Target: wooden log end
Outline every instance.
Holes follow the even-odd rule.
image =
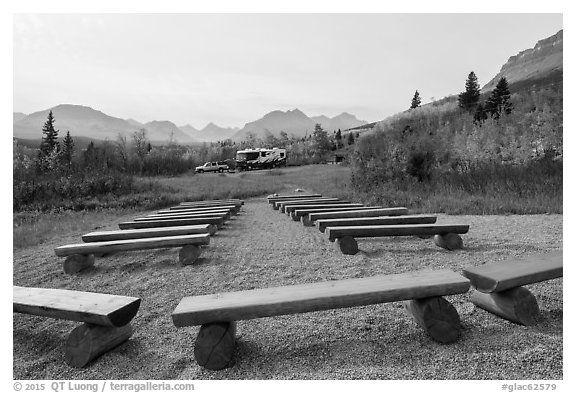
[[[94,254],[90,254],[86,255],[82,254],[75,254],[67,257],[63,263],[63,269],[66,274],[73,274],[90,267],[94,265],[95,259]]]
[[[438,234],[434,236],[434,243],[438,246],[445,249],[450,250],[463,249],[463,242],[461,236],[455,233],[447,233],[449,234],[440,235]]]
[[[182,247],[179,253],[179,260],[182,265],[191,265],[195,263],[201,254],[201,248],[197,246],[193,245],[187,245]]]
[[[138,298],[131,302],[125,306],[110,313],[108,317],[110,321],[115,327],[119,327],[123,326],[127,324],[134,318],[138,311],[142,300]]]
[[[208,232],[210,236],[212,236],[216,233],[218,229],[217,225],[211,224],[209,224],[208,228]]]
[[[194,354],[196,360],[199,365],[210,370],[220,370],[229,366],[234,355],[236,328],[236,322],[221,322],[202,325],[196,339]]]
[[[303,216],[302,217],[302,222],[304,226],[310,227],[314,226],[314,222],[310,219],[309,215],[305,215]]]
[[[67,364],[73,367],[80,368],[85,366],[92,360],[121,344],[132,336],[133,330],[130,324],[125,325],[121,327],[109,327],[86,324],[82,324],[73,330],[68,337],[65,347],[65,359]]]
[[[516,287],[505,291],[490,293],[485,293],[475,290],[470,297],[471,302],[478,307],[501,317],[514,323],[529,326],[537,324],[540,313],[537,301],[533,294],[527,289],[523,287]]]
[[[404,303],[407,310],[414,318],[419,326],[423,328],[430,337],[436,341],[443,343],[450,343],[456,341],[459,337],[461,328],[459,315],[457,311],[451,303],[441,297],[428,297],[430,298],[414,299]]]
[[[349,236],[345,236],[335,240],[335,245],[343,254],[348,255],[355,255],[358,251],[358,246],[357,242],[353,237]]]

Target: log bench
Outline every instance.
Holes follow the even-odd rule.
[[[272,204],[275,202],[287,200],[309,199],[312,198],[320,198],[323,196],[320,194],[307,194],[303,195],[289,195],[277,196],[273,197],[271,196],[267,197],[267,199],[268,203]]]
[[[58,289],[50,289],[13,286],[13,312],[51,318],[82,322],[83,324],[73,329],[68,337],[65,347],[65,360],[69,366],[81,368],[97,357],[119,345],[130,338],[133,332],[130,322],[136,314],[142,301],[138,298],[98,293]]]
[[[316,227],[324,234],[326,227],[351,226],[382,225],[400,225],[423,224],[432,224],[436,223],[437,217],[435,216],[418,216],[416,215],[412,216],[407,215],[403,216],[389,216],[367,217],[361,217],[321,219],[315,221]],[[314,225],[306,215],[302,219],[304,225],[312,226]],[[309,224],[307,224],[305,220],[307,220]]]
[[[309,215],[314,213],[333,212],[356,211],[361,210],[380,209],[383,207],[379,206],[369,207],[361,206],[355,206],[358,204],[343,204],[336,207],[332,207],[328,208],[323,206],[318,208],[310,208],[302,209],[298,208],[294,210],[290,213],[291,218],[296,221],[302,221],[305,226],[314,226],[313,222],[309,220]]]
[[[194,355],[198,365],[209,369],[217,370],[227,367],[234,353],[236,321],[341,308],[353,307],[390,302],[408,301],[405,305],[416,321],[434,340],[444,343],[456,342],[460,332],[460,318],[455,308],[441,296],[468,292],[470,282],[459,274],[447,269],[441,270],[424,270],[405,273],[304,284],[280,287],[188,297],[183,298],[173,312],[172,319],[176,327],[201,325],[195,344]]]
[[[186,218],[166,220],[140,221],[135,221],[123,222],[118,224],[120,229],[133,229],[152,228],[167,227],[191,225],[197,225],[208,224],[215,225],[218,229],[222,228],[224,221],[222,218],[210,217],[203,218]]]
[[[82,240],[85,242],[96,242],[133,239],[183,235],[200,234],[207,234],[214,235],[217,229],[215,225],[207,224],[203,224],[201,225],[195,225],[159,228],[150,228],[126,230],[106,231],[91,232],[82,236]]]
[[[364,207],[364,205],[357,203],[351,203],[347,201],[340,201],[336,202],[332,202],[324,204],[315,204],[293,205],[284,205],[284,211],[287,215],[292,216],[292,213],[296,210],[315,209],[325,209],[322,211],[329,211],[332,209],[346,207],[356,207],[354,208]],[[321,211],[323,210],[319,210],[317,211]]]
[[[219,206],[173,206],[168,209],[164,209],[157,212],[159,214],[169,214],[183,212],[208,212],[218,210],[228,210],[235,214],[240,211],[240,207],[233,205],[221,205]]]
[[[75,273],[94,265],[95,258],[95,254],[103,254],[114,253],[122,251],[133,251],[149,249],[182,247],[179,254],[179,261],[184,265],[192,264],[196,261],[201,252],[200,245],[208,245],[210,241],[210,234],[195,234],[193,235],[187,235],[147,238],[85,243],[66,245],[55,248],[55,254],[60,257],[66,257],[63,266],[64,272],[68,274]]]
[[[199,218],[221,218],[225,221],[230,220],[231,216],[229,211],[221,211],[219,212],[188,213],[166,214],[153,214],[143,217],[138,217],[133,219],[133,221],[138,221],[171,220],[176,219]]]
[[[279,205],[279,212],[289,214],[293,209],[299,206],[316,206],[349,204],[352,202],[336,199],[338,198],[331,198],[330,200],[310,201],[286,202],[281,202]],[[290,208],[290,210],[287,209]]]
[[[414,224],[412,225],[378,225],[327,227],[325,231],[328,235],[329,240],[336,243],[337,248],[344,254],[349,255],[355,255],[358,251],[358,245],[355,238],[364,237],[414,236],[434,236],[434,243],[438,246],[450,250],[459,249],[463,247],[461,238],[459,234],[467,233],[469,229],[469,225],[449,225],[427,224]]]
[[[222,211],[222,210],[230,212],[231,215],[236,215],[241,208],[235,207],[237,206],[223,205],[222,206],[206,207],[184,207],[176,209],[171,208],[157,211],[155,214],[171,214],[188,213],[192,213],[197,212],[197,213],[218,211]]]
[[[387,216],[393,216],[408,215],[408,209],[404,207],[386,208],[365,207],[351,211],[339,211],[311,213],[309,213],[307,219],[311,221],[312,223],[319,219],[346,218],[374,217]]]
[[[297,199],[298,200],[280,201],[274,202],[273,201],[272,206],[274,210],[280,210],[282,213],[283,211],[281,208],[283,204],[297,204],[316,203],[320,203],[337,202],[341,200],[337,198],[317,197],[319,198]]]
[[[228,199],[224,200],[216,200],[194,201],[186,201],[179,204],[181,206],[199,206],[218,205],[227,204],[231,205],[235,205],[239,207],[243,205],[244,204],[244,200],[238,199]]]
[[[475,290],[471,295],[471,300],[476,306],[512,322],[527,326],[536,325],[540,313],[538,303],[535,297],[524,285],[530,284],[563,277],[563,264],[562,251],[549,254],[538,255],[496,263],[464,268],[463,273],[470,281]]]

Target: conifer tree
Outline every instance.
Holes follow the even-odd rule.
[[[459,107],[471,112],[474,110],[479,100],[480,94],[480,87],[476,75],[472,70],[468,76],[465,86],[465,91],[459,94],[458,99]]]
[[[481,103],[479,103],[476,108],[474,115],[474,123],[481,125],[487,118],[487,114],[484,105]]]
[[[501,115],[506,114],[510,114],[513,108],[512,104],[510,101],[510,92],[508,87],[508,83],[505,77],[502,77],[499,81],[486,102],[485,107],[485,111],[489,114],[496,119],[499,119]]]
[[[350,145],[354,144],[355,140],[354,142],[354,137],[353,132],[350,132],[348,135],[347,141],[348,145]]]
[[[65,164],[69,165],[71,164],[74,152],[74,142],[71,136],[69,131],[68,130],[63,142],[62,159]]]
[[[421,102],[420,94],[419,94],[418,90],[416,90],[411,103],[410,109],[414,109],[420,106]]]
[[[341,131],[339,128],[335,135],[336,145],[337,149],[341,147],[342,145],[342,138]]]
[[[40,158],[45,157],[52,153],[58,145],[57,139],[58,135],[58,131],[54,127],[55,120],[52,112],[50,109],[47,120],[44,124],[42,130],[43,135],[41,144],[40,149]]]

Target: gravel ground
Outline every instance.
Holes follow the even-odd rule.
[[[204,370],[194,362],[193,349],[198,327],[176,328],[171,321],[171,313],[184,296],[403,272],[426,268],[449,268],[459,272],[465,266],[501,261],[511,257],[562,250],[562,215],[502,216],[438,216],[438,223],[470,223],[470,232],[463,236],[465,249],[451,252],[436,247],[431,239],[400,238],[359,239],[360,254],[344,256],[315,227],[307,227],[272,209],[264,197],[247,199],[242,211],[214,236],[197,264],[184,267],[178,264],[178,249],[153,250],[118,254],[96,260],[96,267],[75,275],[63,274],[61,260],[52,251],[57,246],[79,242],[82,233],[67,233],[56,241],[16,251],[14,255],[13,281],[15,285],[82,290],[141,297],[142,306],[132,323],[136,331],[130,340],[81,369],[66,366],[63,349],[67,335],[78,323],[17,314],[13,318],[13,379],[161,379],[165,380],[244,379],[442,379],[563,379],[563,329],[562,278],[528,286],[538,300],[542,315],[538,325],[531,327],[518,326],[474,307],[469,301],[469,293],[446,297],[459,311],[463,327],[462,335],[456,344],[443,345],[430,340],[399,303],[394,303],[259,319],[239,322],[237,348],[233,367],[220,371]],[[119,217],[113,221],[97,223],[100,230],[116,229],[118,223],[132,217]]]

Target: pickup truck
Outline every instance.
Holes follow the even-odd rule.
[[[227,163],[225,162],[206,162],[204,165],[196,167],[195,170],[196,173],[213,172],[217,172],[222,173],[225,171],[229,171],[229,167]]]

